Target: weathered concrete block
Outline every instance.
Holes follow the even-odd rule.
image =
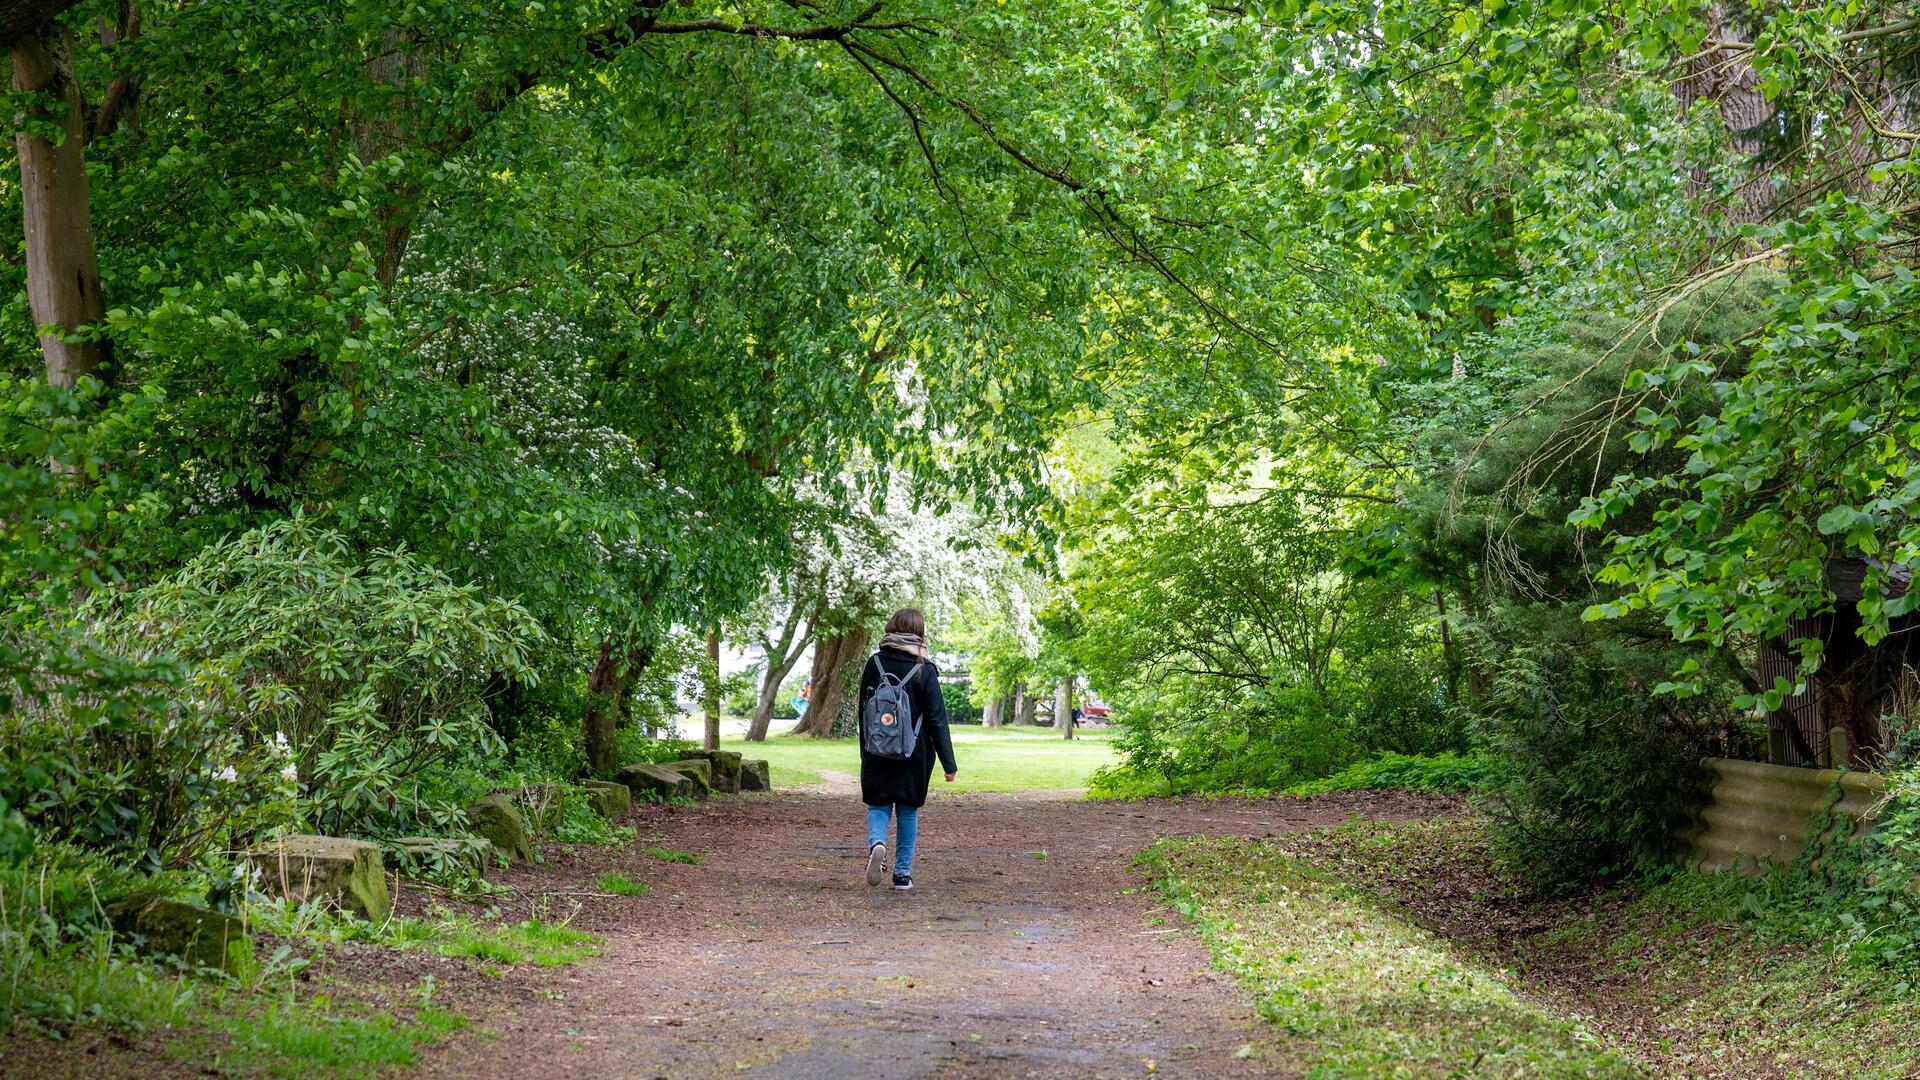
[[[493,793],[476,801],[467,810],[468,824],[474,833],[490,842],[496,854],[517,862],[530,863],[534,861],[536,853],[532,840],[532,831],[514,803],[503,794]]]
[[[547,782],[528,785],[502,792],[519,808],[524,819],[536,830],[543,833],[551,832],[560,825],[564,817],[565,790],[563,785],[553,782]]]
[[[484,839],[415,836],[401,838],[393,842],[391,847],[397,870],[418,872],[461,871],[481,876],[493,858],[492,844]]]
[[[762,759],[743,759],[741,763],[740,790],[744,792],[763,791],[771,791],[769,762]]]
[[[262,887],[270,893],[303,902],[317,899],[330,901],[378,923],[391,915],[392,905],[387,887],[382,853],[376,844],[365,841],[313,835],[296,835],[277,838],[247,853],[248,862],[261,871]]]
[[[683,759],[683,760],[667,763],[665,767],[688,777],[692,784],[692,794],[697,798],[706,798],[713,790],[711,765],[706,761],[697,759]]]
[[[623,816],[631,809],[632,790],[623,783],[598,780],[586,780],[581,782],[596,810],[609,821]]]
[[[137,945],[149,951],[174,955],[194,965],[227,970],[233,967],[229,944],[246,939],[244,925],[237,917],[181,901],[136,893],[107,905],[105,911],[114,929],[120,934],[138,939]]]
[[[651,796],[660,800],[694,794],[693,781],[683,774],[663,766],[647,763],[639,763],[623,767],[618,774],[619,781],[627,786],[634,795],[641,797]]]
[[[711,771],[711,786],[715,792],[736,793],[741,790],[741,772],[743,755],[737,752],[720,750],[700,750],[688,752],[686,760],[703,760],[709,763]]]

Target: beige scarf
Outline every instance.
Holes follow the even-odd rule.
[[[878,648],[885,649],[890,648],[904,652],[923,660],[930,659],[929,651],[922,637],[918,635],[898,633],[888,633],[881,639]]]

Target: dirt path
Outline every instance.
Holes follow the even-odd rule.
[[[1336,824],[1356,813],[1393,820],[1451,808],[1435,797],[1373,794],[1294,800],[1114,804],[1041,793],[936,797],[924,813],[913,893],[864,886],[861,810],[851,793],[815,791],[719,799],[697,809],[656,809],[640,818],[640,843],[617,851],[588,852],[510,877],[534,911],[578,903],[573,922],[604,935],[605,955],[559,980],[500,985],[501,1000],[480,1021],[501,1037],[463,1038],[428,1059],[424,1073],[463,1077],[757,1077],[783,1080],[1143,1076],[1229,1077],[1276,1075],[1274,1064],[1235,1056],[1239,1047],[1264,1038],[1243,990],[1208,970],[1204,948],[1168,920],[1130,860],[1158,836],[1204,833],[1255,836]],[[639,898],[590,896],[592,876],[614,867],[651,883]],[[643,852],[652,843],[706,855],[697,867],[661,862]]]

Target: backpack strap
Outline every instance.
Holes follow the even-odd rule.
[[[918,676],[925,664],[925,660],[916,662],[906,678],[901,681],[901,685],[906,686],[912,683]],[[923,717],[917,709],[913,727],[916,740],[922,728]]]

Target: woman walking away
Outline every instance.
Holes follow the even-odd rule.
[[[888,872],[886,839],[889,820],[897,821],[897,839],[891,885],[897,891],[910,891],[919,812],[927,797],[936,752],[948,782],[955,780],[957,770],[937,672],[925,643],[925,619],[920,610],[908,608],[897,611],[888,621],[885,635],[862,673],[857,710],[862,722],[861,761],[862,798],[867,806],[869,853],[867,867],[867,884],[877,886]]]

